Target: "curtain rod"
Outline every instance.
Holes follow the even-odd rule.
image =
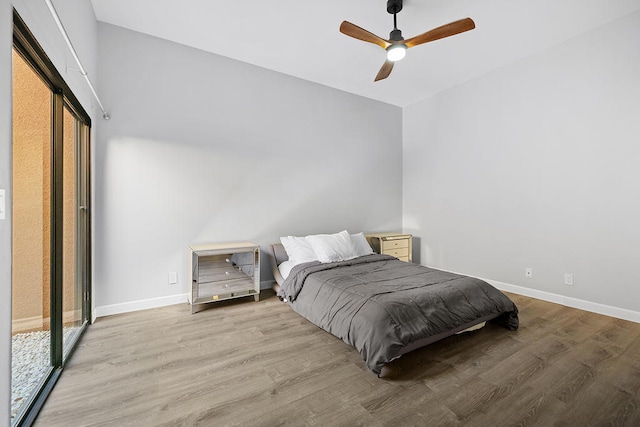
[[[78,67],[80,72],[83,76],[93,95],[103,113],[103,117],[105,120],[109,120],[110,116],[101,102],[95,89],[88,76],[88,74],[84,68],[70,39],[51,0],[44,0],[47,5],[58,28]]]

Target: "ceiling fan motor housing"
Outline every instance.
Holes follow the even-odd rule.
[[[387,3],[387,9],[388,13],[393,14],[395,14],[401,11],[403,6],[403,1],[401,0],[388,0]]]
[[[400,30],[396,28],[390,32],[390,35],[389,40],[393,42],[394,41],[402,41],[404,40],[401,30]]]

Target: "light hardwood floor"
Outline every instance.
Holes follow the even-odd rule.
[[[640,426],[640,324],[624,321],[516,295],[509,295],[520,308],[521,329],[514,332],[492,325],[475,332],[452,337],[406,355],[386,366],[381,379],[368,372],[356,350],[306,321],[273,296],[256,303],[251,299],[221,306],[192,315],[187,304],[100,318],[90,327],[36,421],[36,426],[114,426],[337,425],[509,426],[513,425],[564,426],[618,425]]]

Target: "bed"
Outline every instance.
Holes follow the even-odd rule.
[[[376,254],[369,247],[357,256],[318,260],[300,259],[297,254],[297,260],[284,277],[280,268],[290,262],[289,255],[282,243],[271,244],[271,267],[276,281],[274,288],[279,298],[285,302],[296,312],[317,326],[338,337],[358,350],[368,368],[379,376],[387,363],[411,351],[465,330],[474,329],[488,321],[515,331],[519,325],[517,307],[506,295],[482,280],[401,261],[391,256]]]

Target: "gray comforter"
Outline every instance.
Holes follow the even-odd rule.
[[[369,369],[379,375],[384,365],[402,354],[402,349],[426,338],[440,335],[446,336],[446,332],[459,330],[461,326],[480,322],[488,319],[511,330],[518,329],[518,309],[511,300],[492,286],[481,280],[400,261],[390,256],[374,254],[347,261],[324,264],[313,262],[296,266],[282,285],[278,295],[287,300],[295,311],[316,325],[340,338],[357,349],[361,354]]]

